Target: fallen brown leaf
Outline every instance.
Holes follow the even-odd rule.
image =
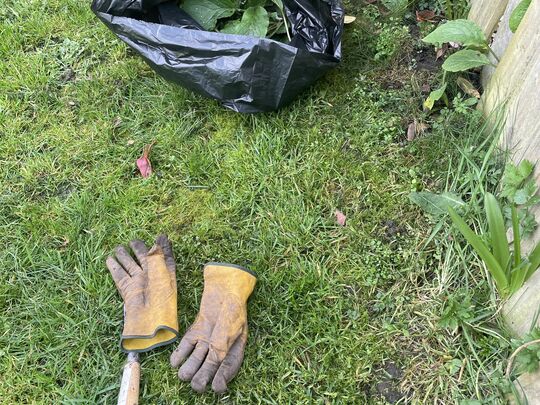
[[[416,18],[418,22],[426,22],[424,21],[430,22],[434,22],[435,14],[432,10],[422,10],[418,11],[417,9],[416,14]]]
[[[415,139],[416,135],[416,120],[413,121],[413,122],[408,125],[407,134],[407,141],[411,142]]]
[[[468,95],[475,98],[480,99],[481,96],[479,92],[476,88],[471,82],[466,79],[462,77],[458,77],[456,81],[459,87]]]
[[[347,217],[345,215],[342,211],[336,209],[335,214],[336,219],[337,223],[341,226],[346,226],[346,221]]]
[[[447,51],[448,51],[448,44],[444,43],[442,47],[437,50],[436,55],[436,60],[437,60],[444,56]]]
[[[63,237],[62,240],[62,242],[59,247],[60,248],[62,249],[67,247],[69,245],[70,241],[67,237]]]
[[[152,166],[149,157],[150,152],[155,142],[155,141],[150,144],[144,146],[142,155],[136,162],[138,168],[143,178],[149,178],[152,173]]]
[[[426,130],[430,128],[431,127],[427,124],[423,122],[416,122],[416,135],[418,136],[423,134]]]

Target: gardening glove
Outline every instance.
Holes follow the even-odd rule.
[[[199,311],[195,321],[182,339],[178,347],[171,356],[171,365],[176,368],[183,363],[178,372],[179,378],[184,381],[191,381],[191,385],[194,390],[201,393],[205,391],[207,384],[211,382],[213,391],[220,393],[226,391],[228,382],[232,380],[238,372],[243,360],[248,331],[247,322],[247,301],[256,283],[256,275],[243,267],[224,263],[207,263],[204,268],[204,288]]]
[[[178,336],[177,297],[175,266],[171,244],[167,236],[161,235],[157,239],[153,247],[149,250],[141,240],[134,240],[130,242],[130,246],[134,253],[137,260],[136,262],[124,246],[118,246],[115,251],[116,258],[108,257],[106,263],[118,290],[124,301],[124,327],[120,342],[121,349],[125,352],[144,352],[175,341]]]

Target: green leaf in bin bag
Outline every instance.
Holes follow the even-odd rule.
[[[263,7],[258,6],[247,8],[240,20],[232,21],[226,24],[224,28],[221,31],[222,33],[253,36],[262,38],[266,37],[270,21],[268,13]]]
[[[239,0],[184,0],[181,7],[206,30],[214,30],[218,19],[222,18],[231,17],[235,12],[239,6]]]

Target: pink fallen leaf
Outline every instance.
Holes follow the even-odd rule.
[[[136,163],[139,170],[143,178],[149,178],[152,173],[152,166],[149,157],[150,152],[155,142],[150,143],[152,144],[146,145],[144,146],[142,155],[141,157],[137,159]]]
[[[345,226],[347,217],[346,216],[342,211],[338,210],[336,210],[335,213],[336,220],[339,225],[341,226]]]

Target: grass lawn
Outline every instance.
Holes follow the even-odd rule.
[[[434,75],[414,67],[417,40],[409,39],[399,45],[403,52],[385,61],[374,61],[379,45],[369,19],[358,21],[346,29],[343,64],[292,105],[276,113],[249,116],[236,114],[161,79],[94,17],[87,2],[71,0],[4,0],[0,8],[0,341],[0,403],[115,403],[124,356],[117,347],[122,324],[122,304],[103,262],[115,246],[136,237],[149,241],[161,231],[171,236],[178,265],[179,313],[182,331],[196,316],[202,289],[202,265],[208,261],[225,261],[247,266],[259,274],[258,285],[249,305],[250,332],[244,365],[225,396],[193,394],[188,384],[179,382],[168,360],[172,345],[142,356],[141,403],[375,403],[394,402],[406,394],[411,401],[430,403],[474,395],[478,383],[458,378],[445,364],[454,357],[446,330],[438,326],[440,257],[419,250],[430,229],[424,218],[406,197],[412,189],[437,186],[453,153],[451,140],[468,136],[475,114],[451,112],[418,141],[406,143],[406,126],[421,114],[422,88]],[[144,181],[134,165],[144,145],[156,141],[151,157],[156,174]],[[333,216],[337,208],[347,216],[347,226],[340,227]]]

